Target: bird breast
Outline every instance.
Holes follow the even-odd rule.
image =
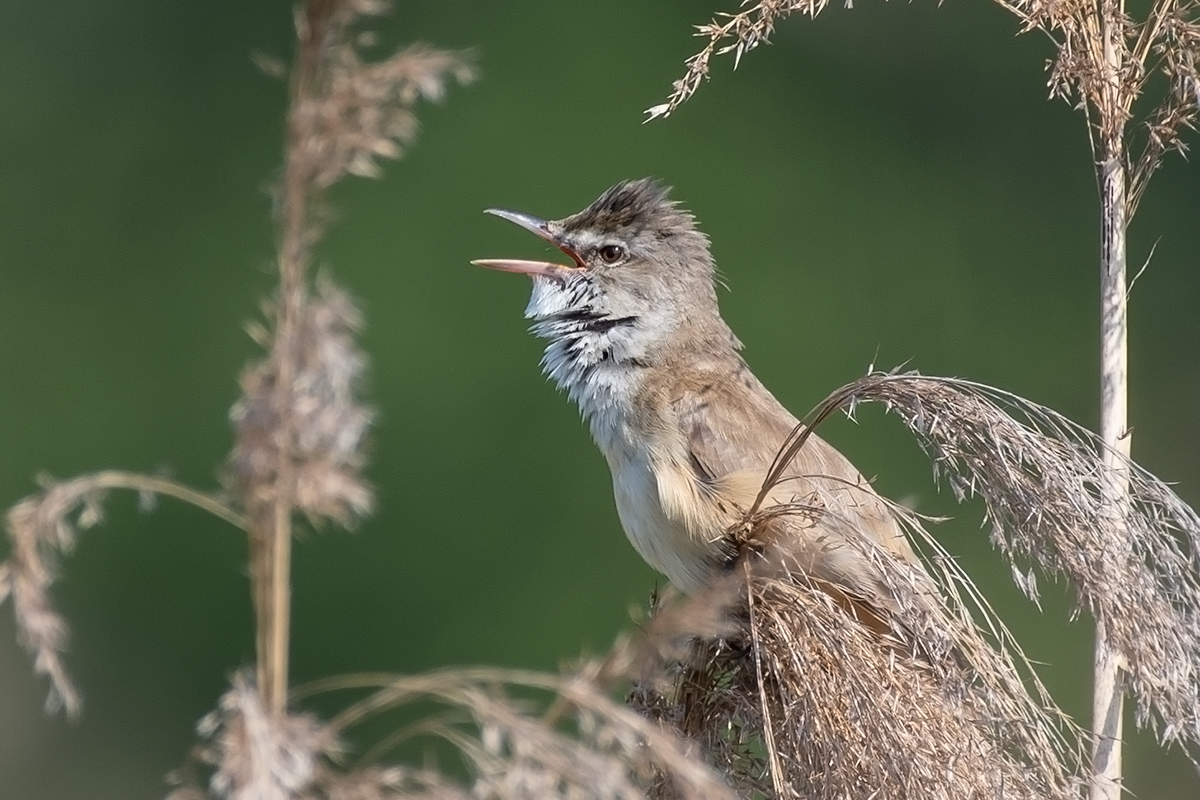
[[[686,445],[677,426],[656,424],[660,421],[642,418],[633,399],[635,381],[624,379],[604,381],[605,374],[616,366],[592,373],[592,380],[604,386],[583,393],[592,400],[591,407],[583,409],[595,441],[605,457],[611,471],[618,517],[630,542],[646,562],[686,593],[695,593],[705,585],[722,554],[721,539],[731,520],[727,507],[716,502],[700,484],[688,464]]]
[[[629,541],[648,564],[668,577],[671,582],[686,593],[694,593],[704,586],[721,554],[720,540],[728,523],[716,513],[716,504],[702,496],[702,489],[686,467],[670,463],[655,463],[652,448],[619,445],[603,449],[611,470],[618,516]]]
[[[647,332],[632,320],[614,320],[578,312],[553,314],[535,322],[534,332],[550,341],[543,357],[543,370],[578,406],[611,470],[618,516],[628,539],[644,560],[688,594],[702,589],[723,552],[719,542],[730,521],[723,506],[705,495],[706,488],[698,482],[689,464],[687,447],[677,424],[668,424],[647,414],[639,400],[645,373],[635,357]]]

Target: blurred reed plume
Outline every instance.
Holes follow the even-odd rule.
[[[416,132],[416,119],[410,107],[419,99],[441,99],[447,81],[471,81],[474,72],[468,56],[417,45],[374,64],[362,59],[361,48],[374,42],[371,33],[358,30],[362,19],[384,13],[390,6],[379,0],[313,0],[296,11],[297,50],[291,72],[284,169],[275,197],[280,286],[268,310],[268,326],[256,329],[256,337],[267,351],[265,359],[246,368],[241,380],[243,396],[231,412],[237,435],[226,482],[245,508],[250,529],[252,583],[257,622],[257,684],[271,713],[282,713],[287,697],[291,541],[294,511],[301,510],[314,520],[327,519],[346,525],[372,508],[371,491],[361,476],[363,438],[372,414],[356,400],[356,388],[365,360],[352,337],[361,320],[352,303],[326,278],[313,291],[311,279],[313,248],[322,235],[327,214],[323,201],[325,190],[347,175],[377,176],[379,159],[399,157]]]
[[[420,675],[363,675],[329,679],[299,689],[298,696],[335,691],[361,696],[326,724],[302,713],[276,718],[263,713],[262,701],[245,678],[239,676],[217,710],[203,720],[199,729],[207,741],[194,755],[215,769],[211,785],[217,797],[230,798],[481,798],[644,798],[643,783],[653,775],[668,783],[679,796],[701,800],[732,800],[736,797],[722,777],[695,754],[695,746],[611,698],[599,687],[597,670],[611,668],[634,651],[629,639],[618,644],[606,662],[592,662],[562,675],[486,667],[442,670]],[[440,739],[451,744],[473,775],[465,785],[432,768],[366,765],[348,771],[337,766],[342,757],[339,737],[353,727],[388,711],[420,701],[431,701],[442,710],[398,730],[367,756],[373,760],[408,739]],[[169,796],[171,800],[205,796],[196,789],[185,786]]]
[[[191,503],[245,530],[250,542],[250,571],[258,637],[256,681],[270,714],[281,714],[287,698],[290,551],[294,516],[302,511],[314,524],[326,520],[346,527],[373,508],[372,490],[363,477],[363,442],[373,414],[359,399],[359,382],[367,361],[354,339],[362,320],[351,299],[326,276],[313,280],[311,260],[328,215],[323,203],[324,191],[348,174],[376,176],[380,159],[399,157],[417,132],[413,106],[419,99],[440,99],[449,81],[470,82],[475,72],[468,55],[415,45],[379,62],[365,61],[360,54],[373,35],[360,29],[365,18],[385,13],[389,4],[375,0],[315,0],[296,10],[297,53],[291,74],[285,165],[274,199],[278,236],[279,289],[265,305],[265,322],[251,326],[251,334],[267,353],[243,371],[241,396],[230,413],[237,437],[224,475],[226,492],[206,494],[164,478],[112,470],[59,482],[43,479],[43,491],[12,506],[6,519],[13,555],[0,568],[0,599],[12,596],[21,641],[35,656],[35,669],[51,678],[50,706],[64,705],[70,715],[79,712],[80,698],[61,660],[68,629],[49,601],[56,554],[70,549],[79,532],[100,522],[104,496],[111,489],[131,489],[144,495],[163,494]]]
[[[246,528],[245,519],[222,497],[197,491],[165,478],[114,470],[108,470],[59,482],[43,476],[39,480],[43,487],[42,493],[21,500],[7,511],[5,523],[12,549],[8,560],[0,564],[0,603],[11,595],[20,643],[33,654],[35,670],[50,679],[47,711],[64,708],[68,715],[75,716],[81,710],[82,698],[71,680],[62,658],[67,644],[68,626],[51,602],[49,592],[55,577],[56,555],[73,549],[80,531],[93,527],[103,520],[103,500],[113,488],[138,491],[145,505],[156,494],[174,497],[203,509],[241,528]]]

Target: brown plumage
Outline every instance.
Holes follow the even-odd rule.
[[[476,261],[483,266],[531,275],[535,288],[526,312],[537,335],[550,340],[542,366],[578,405],[612,471],[618,514],[630,540],[645,560],[687,593],[696,593],[735,551],[728,532],[754,503],[777,453],[798,422],[755,377],[739,354],[741,345],[720,316],[714,285],[715,270],[706,237],[695,229],[694,218],[668,199],[666,190],[652,180],[639,180],[615,185],[583,211],[559,221],[547,221],[515,212],[490,210],[548,240],[571,258],[572,265],[502,259]],[[796,504],[807,512],[774,517],[760,533],[764,544],[780,549],[792,569],[808,577],[874,627],[895,603],[876,560],[892,556],[910,564],[919,564],[891,509],[844,455],[813,434],[763,504]]]

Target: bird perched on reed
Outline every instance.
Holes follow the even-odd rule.
[[[544,372],[576,402],[611,470],[617,509],[625,534],[642,557],[684,592],[695,593],[738,553],[729,533],[754,504],[777,453],[799,421],[756,378],[740,355],[741,344],[721,316],[714,286],[715,266],[706,236],[697,230],[694,217],[668,198],[668,189],[649,179],[617,183],[581,212],[552,222],[519,212],[488,209],[558,247],[571,263],[482,258],[475,265],[530,275],[534,287],[526,311],[536,335],[549,341],[543,360]],[[891,509],[850,462],[829,444],[812,434],[766,496],[764,504],[803,509],[803,513],[774,516],[765,534],[783,545],[796,571],[878,624],[896,602],[879,566],[879,557],[919,564]]]

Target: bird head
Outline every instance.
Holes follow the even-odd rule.
[[[521,226],[558,248],[570,260],[570,264],[512,259],[480,259],[471,263],[497,270],[527,274],[533,279],[533,292],[525,314],[534,321],[534,332],[550,340],[585,333],[605,334],[630,357],[640,357],[680,337],[683,332],[721,333],[724,338],[733,338],[721,320],[713,284],[715,269],[707,238],[696,229],[694,217],[668,198],[668,189],[650,178],[618,183],[583,210],[560,220],[544,220],[524,213],[498,209],[486,211]]]

